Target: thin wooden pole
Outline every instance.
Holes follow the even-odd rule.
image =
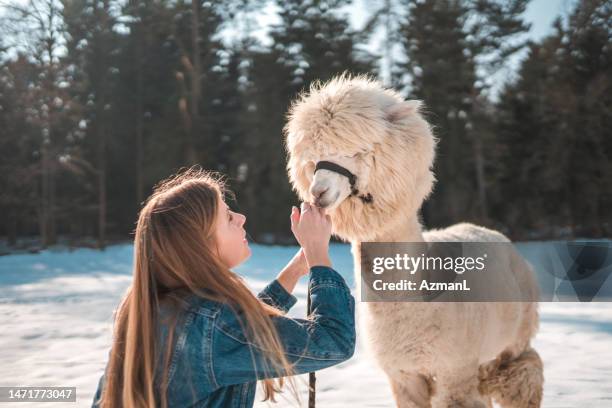
[[[315,408],[316,388],[316,377],[314,371],[309,374],[309,389],[308,404],[308,408]],[[310,290],[308,290],[307,301],[307,316],[310,316],[311,310],[311,303]]]

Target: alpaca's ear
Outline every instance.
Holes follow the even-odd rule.
[[[408,101],[404,101],[390,106],[386,109],[386,117],[389,122],[393,123],[397,123],[418,113],[422,105],[422,102],[417,100],[412,100]]]

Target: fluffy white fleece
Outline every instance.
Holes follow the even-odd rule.
[[[289,179],[302,200],[315,201],[331,214],[334,234],[351,243],[356,269],[356,282],[360,282],[360,243],[365,241],[388,242],[424,242],[439,241],[486,242],[509,241],[501,233],[466,223],[439,230],[423,232],[418,217],[418,211],[430,192],[434,183],[433,166],[436,141],[429,125],[422,116],[420,101],[406,101],[397,93],[366,77],[341,76],[323,84],[317,84],[297,99],[291,107],[285,130]],[[530,339],[536,334],[538,323],[537,302],[493,303],[371,303],[362,303],[361,330],[375,358],[388,376],[398,407],[491,407],[493,398],[504,407],[539,407],[542,395],[543,377],[542,363],[536,351],[530,347]],[[506,254],[500,269],[509,282],[531,299],[537,299],[537,286],[530,268],[517,252]],[[347,178],[329,170],[314,171],[316,163],[324,159],[341,165],[356,175],[359,194],[371,194],[373,200],[370,204],[352,194]]]

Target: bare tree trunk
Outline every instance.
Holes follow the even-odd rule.
[[[199,136],[200,127],[199,108],[201,88],[200,76],[202,72],[200,49],[200,35],[199,30],[200,2],[196,0],[192,0],[192,17],[191,38],[193,54],[191,76],[191,102],[190,111],[192,124],[187,147],[186,158],[189,164],[194,164],[197,162],[196,147],[196,141]]]
[[[446,211],[449,223],[457,223],[463,216],[462,210],[465,208],[463,202],[459,199],[462,195],[463,191],[457,187],[457,179],[451,182],[451,178],[447,177],[446,184],[444,189],[445,193],[441,198],[441,202],[438,203],[442,209],[449,208]],[[458,134],[456,120],[454,119],[448,121],[448,131],[446,141],[441,141],[446,144],[446,151],[449,157],[444,163],[447,176],[453,176],[460,174],[463,169],[460,163],[452,159],[451,155],[458,150],[456,138]]]
[[[100,2],[97,1],[93,4],[95,9],[94,14],[96,14],[101,4],[101,20],[99,24],[98,38],[93,40],[98,43],[96,49],[100,63],[98,67],[99,76],[95,93],[96,101],[95,100],[96,127],[98,174],[98,241],[97,245],[99,249],[104,249],[106,244],[107,199],[106,181],[107,175],[106,153],[107,143],[107,123],[108,119],[107,114],[107,89],[104,84],[105,80],[108,80],[107,69],[104,62],[108,52],[108,47],[102,34],[103,30],[107,28],[109,7],[109,1],[103,0]]]
[[[199,111],[200,98],[201,94],[201,84],[202,66],[200,52],[200,35],[199,31],[200,25],[200,4],[198,0],[193,0],[191,4],[191,52],[189,52],[181,40],[181,38],[176,29],[176,25],[173,25],[173,30],[174,38],[181,52],[181,64],[185,70],[176,72],[176,78],[178,83],[181,96],[179,100],[178,107],[185,132],[184,149],[185,159],[187,163],[194,164],[198,161],[196,145],[197,140],[201,127]],[[187,82],[186,75],[190,76]]]
[[[42,144],[41,153],[41,201],[39,216],[40,216],[39,223],[39,231],[41,238],[43,248],[46,248],[50,244],[49,239],[49,215],[50,211],[49,204],[49,188],[50,190],[49,182],[50,178],[49,173],[49,160],[48,155],[49,155],[47,142],[44,140]]]
[[[42,183],[40,217],[40,234],[43,248],[56,243],[55,201],[55,179],[53,166],[50,157],[50,150],[47,142],[43,142],[41,153],[41,175]]]
[[[136,192],[138,205],[139,209],[144,199],[143,163],[144,158],[143,145],[143,133],[144,129],[143,118],[144,113],[143,104],[143,89],[142,54],[143,40],[142,25],[138,30],[137,71],[137,111],[136,134]]]
[[[106,132],[101,123],[99,123],[97,128],[98,130],[98,187],[98,248],[104,249],[105,245],[106,221],[106,214],[107,210],[106,205]],[[97,116],[101,119],[102,119],[102,116]]]
[[[49,175],[49,240],[49,244],[53,245],[57,243],[56,222],[56,167],[54,161],[50,162]]]
[[[475,133],[472,135],[474,143],[475,166],[476,174],[476,178],[478,194],[479,211],[481,220],[486,223],[488,222],[488,208],[486,190],[486,184],[484,172],[484,159],[482,149],[482,141],[480,135]]]
[[[384,52],[386,63],[386,73],[387,77],[385,81],[389,86],[393,86],[393,76],[392,71],[393,65],[392,48],[391,29],[392,31],[391,22],[391,0],[385,0],[384,4],[385,10],[385,33],[384,48]]]

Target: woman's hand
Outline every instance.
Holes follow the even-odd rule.
[[[300,277],[308,274],[309,270],[303,250],[300,247],[300,249],[289,262],[277,277],[277,279],[287,292],[292,293]]]
[[[286,269],[291,269],[300,277],[308,274],[309,270],[307,262],[302,248],[301,247],[294,256],[289,262],[286,267]]]
[[[316,266],[326,266],[331,267],[331,262],[329,258],[329,242],[331,235],[331,218],[325,214],[324,210],[308,203],[301,203],[301,212],[295,207],[292,208],[291,219],[291,229],[295,237],[302,248],[309,268]]]

